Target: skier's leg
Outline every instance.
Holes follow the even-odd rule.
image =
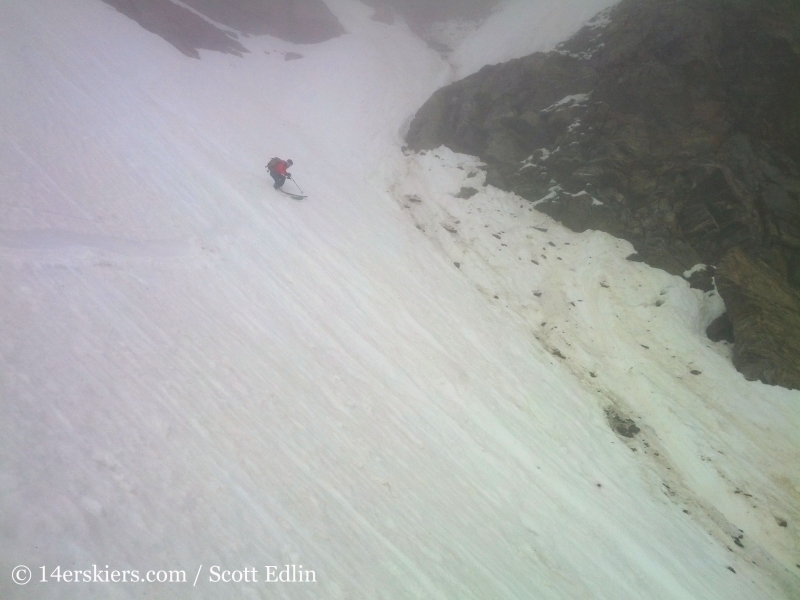
[[[272,176],[275,181],[274,188],[277,189],[281,188],[285,182],[286,178],[280,174],[274,173],[273,172]]]

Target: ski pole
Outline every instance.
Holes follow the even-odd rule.
[[[294,178],[293,176],[291,179],[295,184],[295,185],[298,189],[301,192],[299,193],[304,193],[303,191],[297,183]]]

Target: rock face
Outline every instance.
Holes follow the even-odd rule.
[[[734,365],[748,379],[800,390],[800,293],[789,285],[782,276],[767,265],[751,259],[740,249],[733,249],[722,261],[717,272],[717,287],[724,300],[734,328]]]
[[[597,17],[571,39],[549,54],[537,54],[485,69],[437,92],[418,112],[407,135],[408,146],[417,151],[445,145],[458,152],[477,155],[487,163],[487,182],[537,203],[536,207],[574,230],[599,229],[632,242],[639,260],[677,275],[700,263],[717,266],[733,249],[740,248],[758,269],[769,268],[782,283],[800,288],[800,3],[792,0],[625,0]],[[729,310],[740,346],[738,311]],[[781,375],[765,379],[779,383]]]
[[[246,35],[271,35],[296,43],[317,43],[342,34],[344,30],[322,0],[184,0],[184,4],[217,23]],[[146,29],[160,36],[191,58],[199,58],[199,48],[240,55],[247,51],[232,32],[216,26],[194,12],[169,0],[102,0],[138,23]]]

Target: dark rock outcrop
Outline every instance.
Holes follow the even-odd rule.
[[[733,344],[735,341],[733,325],[727,312],[712,321],[706,329],[706,336],[713,342],[726,341]]]
[[[174,46],[185,55],[194,58],[200,58],[198,49],[206,49],[240,56],[248,50],[231,34],[216,27],[199,16],[169,0],[101,0],[135,21],[143,28],[161,37]]]
[[[725,256],[717,271],[717,287],[725,303],[733,325],[735,342],[733,362],[736,368],[748,379],[800,390],[800,292],[790,286],[782,275],[761,261],[749,259],[741,249],[734,249]]]
[[[716,269],[710,265],[694,271],[687,278],[685,274],[684,277],[689,283],[690,287],[706,292],[709,292],[715,289],[714,277]]]
[[[633,258],[678,275],[699,263],[716,265],[736,247],[755,264],[770,269],[782,283],[800,287],[800,4],[794,0],[622,0],[548,55],[540,53],[484,69],[438,92],[419,110],[408,132],[407,143],[414,151],[446,145],[456,151],[478,156],[487,163],[487,182],[537,203],[536,207],[576,231],[599,229],[632,242],[637,254]],[[740,345],[740,311],[728,308]]]
[[[215,22],[245,35],[270,35],[296,43],[317,43],[342,34],[344,30],[322,0],[184,0],[184,3]],[[199,48],[242,56],[247,50],[236,38],[236,34],[216,26],[190,10],[168,0],[101,0],[135,21],[144,28],[163,38],[187,56],[199,58]]]
[[[247,35],[271,35],[290,42],[303,44],[318,43],[338,36],[346,32],[323,0],[182,0],[188,5],[217,22]]]

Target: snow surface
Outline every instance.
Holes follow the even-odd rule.
[[[689,289],[682,280],[624,260],[627,246],[600,233],[570,234],[511,195],[483,186],[469,201],[452,197],[461,187],[482,179],[476,160],[444,150],[403,157],[401,132],[418,106],[452,77],[451,66],[402,26],[372,22],[372,10],[353,0],[327,1],[349,34],[322,44],[300,47],[267,37],[242,40],[252,52],[243,59],[207,51],[194,61],[97,0],[41,1],[0,5],[0,279],[0,393],[7,417],[0,422],[0,598],[704,598],[747,599],[790,598],[797,589],[799,393],[745,381],[730,367],[729,347],[704,340],[701,329],[721,310],[719,300]],[[188,583],[57,583],[53,568],[124,570],[186,570]],[[507,29],[504,45],[481,28],[471,42],[470,69],[477,64],[482,38],[487,62],[526,46],[541,30]],[[263,166],[274,154],[294,158],[293,174],[309,198],[301,203],[274,192]],[[318,583],[263,583],[267,564],[313,568]],[[259,570],[260,583],[210,583],[209,567]],[[605,413],[610,408],[636,420],[643,434],[630,441],[612,433]],[[558,23],[575,22],[576,4],[535,3]],[[34,570],[29,585],[16,586],[9,575],[18,564]],[[303,60],[284,61],[287,51],[301,52]],[[501,10],[484,27],[507,18]]]
[[[576,94],[572,95],[569,95],[554,103],[548,107],[542,110],[542,112],[549,112],[554,110],[567,104],[574,105],[581,105],[587,103],[590,97],[590,94]]]

